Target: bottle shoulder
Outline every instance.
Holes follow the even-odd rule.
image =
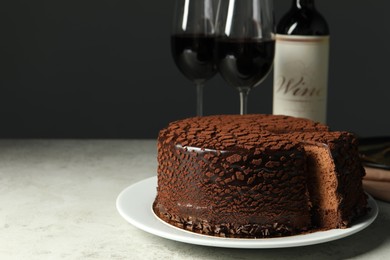
[[[283,16],[280,20],[277,25],[276,31],[278,34],[293,35],[303,35],[324,36],[330,34],[329,26],[325,18],[318,11],[314,10],[291,10]]]

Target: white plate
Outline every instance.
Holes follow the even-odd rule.
[[[152,210],[152,204],[156,196],[157,178],[152,177],[136,183],[126,188],[118,195],[116,203],[117,209],[122,217],[131,224],[140,229],[147,232],[164,238],[187,243],[206,246],[233,248],[279,248],[303,246],[327,242],[349,236],[362,230],[370,225],[376,218],[378,214],[378,208],[374,199],[370,195],[368,200],[371,211],[366,216],[349,228],[345,229],[336,229],[308,234],[291,236],[278,238],[252,239],[230,238],[222,238],[198,234],[180,229],[170,225],[164,222],[155,216]]]

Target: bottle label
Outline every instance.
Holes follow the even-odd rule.
[[[274,68],[273,108],[273,114],[280,114],[306,118],[322,123],[326,123],[327,98],[328,72],[329,48],[329,36],[299,36],[283,35],[277,34],[276,38]]]

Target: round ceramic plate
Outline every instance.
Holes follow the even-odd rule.
[[[291,236],[278,238],[254,239],[224,238],[203,235],[191,232],[174,227],[161,220],[153,213],[152,204],[156,196],[157,178],[152,177],[136,183],[123,190],[118,196],[116,202],[116,206],[119,213],[124,219],[136,227],[147,232],[164,238],[187,243],[206,246],[233,248],[279,248],[303,246],[327,242],[349,236],[358,232],[369,226],[376,218],[378,214],[378,208],[374,199],[370,195],[368,200],[371,211],[366,216],[349,228],[345,229],[336,229],[308,234]]]

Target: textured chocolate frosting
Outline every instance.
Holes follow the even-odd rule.
[[[222,115],[190,118],[173,122],[160,131],[158,139],[158,179],[157,196],[153,206],[154,211],[161,219],[174,225],[191,231],[209,235],[232,237],[271,237],[291,235],[310,231],[316,228],[324,229],[348,226],[353,218],[364,213],[365,199],[360,181],[365,172],[353,153],[348,152],[355,149],[355,138],[351,134],[343,132],[331,132],[327,126],[304,119],[282,116],[254,114],[256,115]],[[310,184],[318,185],[322,180],[317,180],[311,176],[317,174],[309,168],[309,154],[319,154],[315,148],[311,149],[304,147],[322,147],[329,152],[329,158],[336,157],[332,171],[338,172],[325,181],[333,184],[332,203],[324,204],[327,210],[323,212],[313,201],[321,205],[324,194],[316,194],[316,188]],[[325,213],[329,215],[335,213],[331,220],[320,218]],[[348,159],[336,159],[338,153],[343,155],[348,154]],[[346,194],[353,189],[355,196]]]

